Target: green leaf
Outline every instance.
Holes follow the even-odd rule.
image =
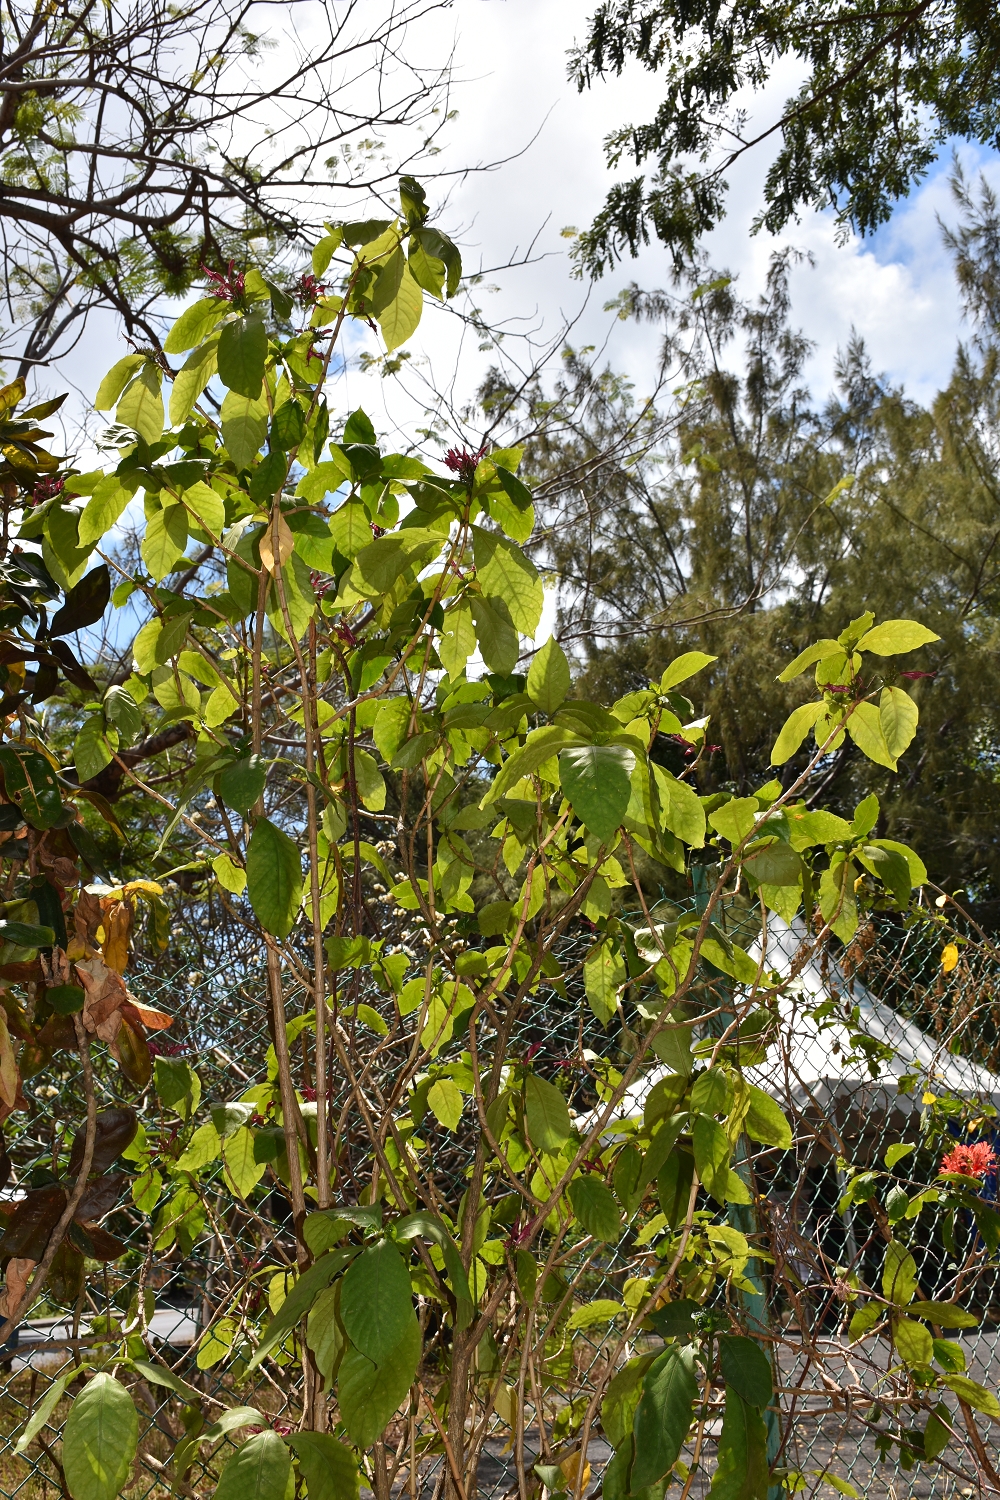
[[[133,429],[149,444],[157,442],[162,435],[164,426],[164,410],[161,390],[162,376],[156,365],[148,361],[119,401],[116,412],[116,418],[119,423]]]
[[[220,332],[217,354],[219,376],[225,386],[232,391],[253,401],[261,396],[268,345],[267,334],[262,318],[258,315],[250,315],[226,324]]]
[[[441,1249],[445,1267],[456,1301],[455,1326],[460,1333],[471,1324],[475,1311],[467,1276],[456,1242],[438,1216],[423,1210],[407,1216],[396,1224],[397,1239],[404,1240],[420,1235],[430,1240]]]
[[[112,760],[112,753],[105,741],[103,718],[101,714],[92,714],[85,720],[75,739],[74,746],[74,761],[78,780],[82,784],[97,776]]]
[[[514,626],[525,635],[532,636],[540,620],[544,599],[542,583],[534,566],[519,548],[502,535],[472,526],[473,544],[477,578],[485,595],[494,600],[501,599],[506,603]]]
[[[366,1250],[354,1261],[344,1278],[341,1295],[341,1316],[345,1330],[357,1349],[377,1365],[383,1365],[406,1334],[414,1315],[409,1273],[400,1251],[388,1240]]]
[[[778,839],[763,847],[759,847],[744,860],[743,868],[758,885],[777,886],[796,886],[800,884],[803,874],[803,865],[799,854],[785,841]]]
[[[371,541],[358,552],[348,578],[359,593],[374,598],[390,592],[397,580],[410,568],[420,568],[436,558],[446,540],[440,534],[419,528],[409,528]]]
[[[629,1360],[614,1376],[608,1385],[601,1406],[601,1424],[610,1443],[618,1449],[626,1439],[631,1440],[635,1410],[641,1395],[641,1383],[644,1375],[658,1356],[650,1353]]]
[[[55,931],[49,926],[4,919],[0,919],[0,942],[8,942],[23,947],[32,948],[51,947],[55,941]],[[64,988],[75,988],[69,985]]]
[[[898,1240],[893,1240],[887,1245],[882,1278],[882,1286],[884,1294],[888,1300],[898,1306],[907,1306],[913,1299],[917,1289],[918,1279],[916,1265],[913,1257],[904,1245]]]
[[[762,1409],[768,1405],[773,1395],[773,1376],[770,1362],[760,1345],[750,1337],[721,1334],[719,1338],[721,1369],[727,1387],[732,1387],[749,1405]]]
[[[732,844],[734,848],[742,844],[754,828],[758,807],[756,799],[752,797],[732,799],[711,813],[708,820],[712,827]]]
[[[37,751],[3,744],[0,748],[0,769],[3,773],[7,797],[16,803],[28,823],[39,830],[51,828],[63,811],[62,801],[52,768],[47,758]]]
[[[255,914],[265,930],[280,938],[286,937],[293,928],[302,899],[303,881],[299,850],[291,838],[267,819],[263,817],[256,822],[249,844],[246,867],[249,900]]]
[[[220,413],[223,441],[238,471],[250,468],[257,456],[266,438],[268,415],[265,392],[256,398],[244,396],[230,389],[223,400]]]
[[[608,842],[620,826],[628,807],[631,795],[630,777],[635,765],[635,753],[624,745],[586,745],[562,750],[559,755],[560,780],[563,791],[581,822],[603,843]]]
[[[401,268],[392,299],[376,315],[386,347],[387,352],[391,352],[406,342],[419,325],[423,307],[423,294],[419,285],[403,259],[402,249],[394,253],[400,257]],[[380,274],[375,290],[376,294],[389,269],[388,265]]]
[[[329,1433],[308,1431],[291,1434],[287,1440],[298,1457],[301,1472],[306,1481],[309,1500],[359,1500],[360,1476],[357,1460],[351,1450]]]
[[[136,475],[119,476],[113,473],[102,479],[95,488],[80,518],[78,529],[78,536],[81,547],[100,541],[115,524],[124,512],[138,488],[138,480]]]
[[[420,1327],[412,1313],[402,1338],[380,1368],[351,1344],[345,1350],[339,1373],[338,1390],[340,1413],[349,1437],[359,1448],[368,1448],[380,1437],[388,1423],[408,1394],[419,1366],[422,1349]]]
[[[274,1317],[262,1332],[260,1342],[247,1367],[248,1373],[257,1367],[272,1349],[281,1343],[307,1313],[315,1300],[355,1254],[350,1250],[333,1250],[323,1255],[299,1277]]]
[[[961,1308],[955,1304],[930,1301],[915,1301],[909,1305],[909,1311],[912,1316],[925,1319],[941,1327],[950,1329],[974,1327],[980,1322],[980,1317],[974,1313]]]
[[[777,681],[787,682],[792,680],[803,672],[811,665],[841,653],[843,649],[839,642],[828,638],[814,643],[801,652],[778,676]]]
[[[187,513],[181,504],[173,503],[151,515],[147,521],[146,532],[140,548],[142,559],[155,581],[159,582],[184,563],[188,531]]]
[[[527,678],[527,692],[539,709],[550,718],[556,712],[567,696],[571,683],[569,664],[561,646],[554,636],[550,636],[536,654],[530,666]]]
[[[691,1425],[693,1404],[698,1392],[698,1385],[694,1372],[694,1348],[690,1346],[670,1348],[656,1358],[645,1375],[642,1394],[634,1414],[635,1459],[633,1464],[630,1487],[633,1494],[655,1483],[669,1473],[679,1456]]]
[[[583,969],[585,992],[592,1011],[602,1025],[606,1026],[617,1011],[619,991],[627,976],[624,961],[603,945],[596,953],[586,960]]]
[[[826,712],[825,704],[821,701],[804,704],[795,709],[786,720],[772,749],[770,763],[775,766],[783,764],[798,750],[809,732]]]
[[[138,1439],[138,1417],[132,1398],[122,1385],[108,1373],[100,1373],[92,1378],[73,1402],[63,1435],[62,1462],[68,1488],[73,1500],[115,1500],[128,1477],[136,1451]]]
[[[201,1096],[201,1083],[197,1074],[185,1060],[173,1058],[157,1057],[155,1061],[155,1085],[157,1096],[164,1107],[179,1115],[182,1119],[189,1120],[196,1110]]]
[[[491,517],[498,522],[506,534],[514,541],[522,544],[528,540],[534,527],[535,513],[530,492],[520,479],[501,464],[496,462],[497,455],[493,455],[495,472],[503,493],[499,495],[491,495],[489,505]]]
[[[262,756],[250,755],[233,762],[219,774],[219,791],[224,803],[238,812],[247,813],[263,794],[267,777],[268,763]]]
[[[182,491],[182,502],[209,535],[216,540],[221,537],[225,526],[225,506],[222,497],[208,485],[200,481]]]
[[[170,395],[169,412],[171,424],[177,426],[183,424],[217,370],[218,335],[213,335],[210,339],[192,352],[174,379]]]
[[[878,711],[880,723],[889,755],[897,759],[904,753],[915,736],[919,715],[916,703],[903,689],[896,687],[885,687],[881,692]]]
[[[917,1321],[904,1317],[898,1317],[893,1320],[893,1337],[896,1349],[904,1363],[909,1367],[921,1368],[930,1366],[933,1359],[933,1342],[931,1332]]]
[[[476,649],[476,632],[471,605],[467,599],[461,599],[445,610],[443,627],[437,643],[438,653],[444,667],[454,681],[464,670],[469,657]]]
[[[706,818],[704,808],[694,788],[676,778],[654,762],[652,766],[654,780],[659,800],[662,820],[668,830],[692,848],[702,848],[705,842]]]
[[[214,1500],[284,1500],[291,1470],[291,1460],[288,1449],[276,1432],[266,1431],[251,1436],[225,1464],[215,1491]]]
[[[617,1203],[610,1189],[595,1176],[579,1177],[571,1182],[568,1191],[574,1213],[586,1232],[595,1239],[607,1243],[617,1243],[622,1231],[622,1217]]]
[[[436,1080],[429,1089],[427,1095],[427,1104],[439,1122],[451,1131],[456,1131],[463,1109],[463,1095],[452,1079],[444,1077]]]
[[[520,651],[520,644],[509,607],[504,599],[473,594],[469,600],[475,625],[476,638],[484,661],[489,670],[504,677],[512,673],[517,663]]]
[[[247,882],[246,872],[244,868],[236,863],[231,854],[224,850],[212,860],[212,867],[220,886],[225,890],[238,896],[245,890]]]
[[[708,1494],[711,1500],[766,1500],[769,1483],[765,1424],[759,1413],[741,1397],[737,1391],[727,1386],[722,1429],[719,1442],[717,1465]]]
[[[216,327],[229,310],[229,304],[221,298],[209,297],[199,300],[184,310],[167,335],[163,347],[166,354],[179,354],[200,344]]]
[[[577,1306],[573,1311],[566,1325],[567,1332],[573,1332],[594,1326],[600,1323],[608,1323],[620,1314],[626,1313],[627,1309],[621,1303],[608,1299],[599,1299]]]
[[[480,804],[485,807],[504,795],[524,777],[531,774],[561,749],[579,743],[579,739],[561,726],[551,725],[532,731],[528,736],[523,746],[510,755],[494,778]]]
[[[730,1143],[724,1128],[709,1115],[699,1114],[695,1119],[692,1136],[695,1164],[700,1179],[707,1190],[720,1203],[725,1203],[729,1180]]]
[[[887,656],[907,653],[923,645],[939,640],[939,636],[917,622],[905,619],[887,620],[874,627],[861,637],[855,648],[859,651],[868,651],[881,656]]]
[[[14,1453],[23,1455],[34,1439],[45,1426],[65,1392],[66,1387],[70,1380],[75,1379],[78,1373],[74,1366],[59,1378],[52,1381],[47,1391],[35,1408],[20,1434],[14,1447]]]
[[[130,381],[146,361],[147,356],[135,352],[124,357],[115,364],[101,382],[94,400],[95,408],[100,411],[109,410],[115,405]]]
[[[879,710],[873,703],[862,702],[857,704],[846,721],[846,730],[854,742],[866,757],[876,763],[897,770],[897,759],[892,755],[886,742]]]
[[[942,1384],[946,1386],[963,1402],[986,1415],[1000,1420],[1000,1403],[995,1394],[979,1383],[968,1377],[958,1374],[944,1374],[939,1377]]]
[[[568,1106],[564,1095],[552,1084],[530,1073],[525,1080],[525,1102],[528,1132],[536,1149],[556,1154],[571,1134],[571,1123]]]
[[[718,657],[698,651],[691,651],[683,654],[670,663],[662,675],[659,687],[660,693],[666,693],[716,661]]]
[[[792,1132],[789,1122],[777,1102],[764,1091],[744,1081],[744,1086],[749,1094],[749,1107],[744,1118],[744,1129],[751,1138],[763,1144],[786,1150],[792,1146]]]

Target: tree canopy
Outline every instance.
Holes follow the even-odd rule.
[[[895,204],[924,176],[949,138],[956,137],[994,147],[1000,138],[1000,23],[996,8],[979,0],[907,0],[902,5],[838,0],[739,0],[604,0],[591,17],[586,41],[571,53],[570,73],[580,89],[634,61],[663,79],[663,98],[652,121],[619,127],[605,141],[609,165],[653,163],[652,173],[614,185],[592,227],[578,242],[582,264],[598,275],[655,235],[682,261],[725,214],[726,174],[749,152],[778,139],[755,224],[777,233],[806,208],[833,207],[841,229],[867,233],[887,220]],[[805,77],[773,123],[753,121],[744,105],[745,91],[759,94],[790,61]]]

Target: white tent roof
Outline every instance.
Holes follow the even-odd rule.
[[[1000,1106],[1000,1076],[968,1059],[952,1055],[937,1040],[875,998],[856,977],[850,980],[828,954],[824,965],[814,951],[778,998],[782,1034],[763,1064],[746,1070],[747,1081],[765,1089],[792,1111],[824,1114],[857,1109],[883,1116],[894,1109],[908,1112],[920,1106],[924,1091],[983,1097]],[[858,1028],[871,1038],[894,1048],[893,1060],[878,1064],[878,1077],[871,1077],[864,1056],[853,1053],[848,1028],[831,1016],[824,1022],[813,1021],[806,1013],[830,998],[837,1002],[837,1015],[858,1006]],[[792,973],[794,960],[810,937],[798,918],[790,925],[769,913],[766,966],[784,976]],[[619,1119],[637,1117],[652,1086],[671,1070],[660,1066],[632,1084],[616,1114]],[[919,1080],[909,1093],[898,1094],[897,1079],[916,1074]],[[760,941],[750,953],[760,959]]]

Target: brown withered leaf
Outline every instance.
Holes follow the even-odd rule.
[[[174,1017],[166,1013],[148,1006],[137,1000],[135,996],[129,993],[127,1002],[122,1009],[123,1015],[134,1022],[139,1021],[147,1030],[158,1031],[168,1029],[173,1023]]]
[[[51,954],[40,953],[39,958],[46,987],[50,988],[66,985],[72,983],[72,978],[70,964],[66,954],[62,948],[56,946],[51,949]]]
[[[123,1242],[100,1227],[94,1226],[84,1226],[76,1222],[71,1226],[70,1239],[93,1259],[103,1262],[112,1261],[124,1254],[127,1248]]]
[[[74,1216],[79,1221],[89,1227],[105,1217],[116,1206],[129,1179],[125,1172],[105,1174],[88,1182]]]
[[[20,1091],[20,1079],[15,1055],[6,1020],[6,1014],[0,1007],[0,1102],[11,1110],[17,1107],[17,1101]]]
[[[138,1129],[138,1120],[135,1111],[127,1107],[114,1107],[98,1112],[96,1119],[95,1146],[91,1170],[92,1175],[104,1173],[133,1139]],[[75,1135],[67,1171],[70,1177],[78,1176],[83,1163],[87,1131],[82,1127]]]
[[[96,946],[97,932],[101,925],[103,917],[100,899],[84,889],[80,892],[73,913],[74,933],[78,949],[85,955],[93,951]]]
[[[54,1184],[43,1188],[29,1190],[22,1201],[18,1203],[0,1239],[0,1256],[29,1257],[39,1261],[44,1253],[51,1233],[66,1206],[66,1194],[62,1186]]]
[[[120,1011],[121,1023],[115,1039],[109,1043],[109,1048],[129,1082],[140,1092],[149,1085],[152,1074],[152,1057],[141,1025],[130,1020],[129,1012],[134,1012],[134,1007],[127,1004]]]
[[[0,1318],[5,1319],[18,1311],[28,1288],[29,1277],[38,1261],[25,1257],[12,1257],[7,1264],[5,1280],[5,1290],[0,1295]]]
[[[96,956],[76,963],[76,972],[86,994],[82,1014],[85,1030],[107,1042],[114,1041],[121,1024],[120,1008],[127,998],[127,992],[121,974],[107,966],[101,957]]]
[[[54,1256],[46,1286],[54,1301],[65,1305],[74,1303],[81,1291],[85,1257],[72,1243],[65,1239]]]
[[[116,901],[102,901],[104,938],[102,953],[106,965],[121,975],[127,966],[130,940],[134,919],[134,909],[130,900]]]

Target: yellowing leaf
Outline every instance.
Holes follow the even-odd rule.
[[[951,973],[956,967],[959,960],[959,952],[958,947],[954,944],[947,944],[943,949],[941,955],[941,966],[944,973]]]
[[[294,536],[280,512],[275,517],[261,538],[259,546],[262,563],[269,573],[275,571],[275,555],[282,566],[292,554],[294,547]]]
[[[378,315],[378,320],[388,353],[405,342],[419,325],[423,304],[423,295],[421,289],[407,266],[404,265],[395,297]]]

